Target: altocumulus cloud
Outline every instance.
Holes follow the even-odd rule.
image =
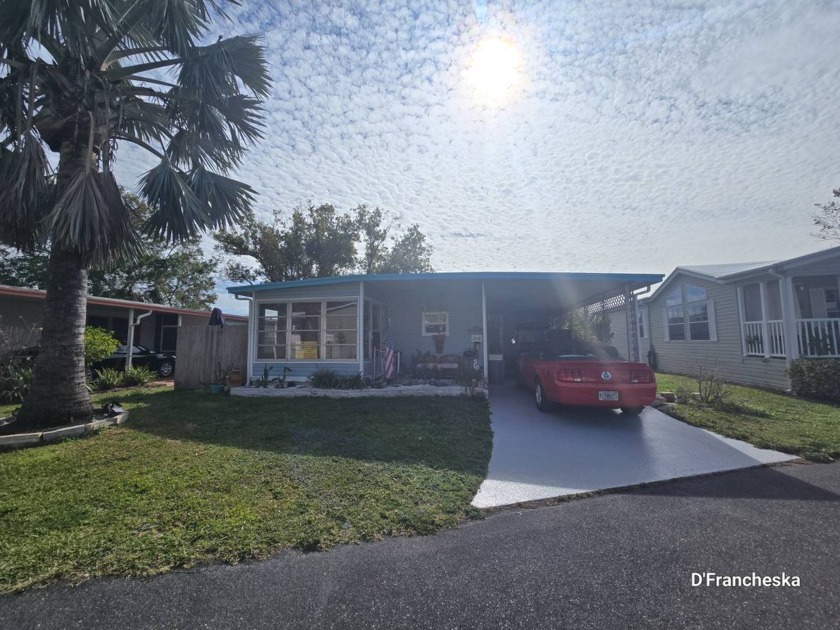
[[[437,247],[433,263],[441,270],[496,269],[670,271],[676,264],[774,259],[816,249],[821,245],[810,236],[812,204],[829,199],[840,178],[836,157],[840,139],[840,3],[785,0],[674,3],[669,0],[613,2],[483,2],[348,0],[340,3],[248,2],[231,10],[232,23],[216,23],[216,33],[260,33],[267,47],[275,87],[267,106],[267,138],[251,152],[240,175],[260,192],[259,213],[308,199],[349,208],[359,203],[383,206],[420,225]],[[486,38],[504,38],[516,52],[516,86],[503,98],[489,103],[467,79],[475,52]],[[119,162],[120,175],[127,184],[148,167],[126,146]]]

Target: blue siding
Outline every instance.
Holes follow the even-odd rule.
[[[401,367],[404,372],[411,369],[411,357],[418,349],[421,353],[436,352],[432,336],[422,336],[422,312],[427,311],[447,311],[449,315],[449,334],[445,340],[444,354],[461,354],[472,346],[470,328],[482,328],[482,305],[481,282],[461,282],[437,283],[433,285],[414,283],[410,286],[398,286],[388,287],[386,296],[395,349],[402,353]]]
[[[308,362],[288,361],[268,362],[253,363],[253,379],[262,378],[265,365],[272,368],[269,373],[269,379],[282,377],[284,366],[290,367],[292,371],[286,373],[287,381],[305,382],[308,376],[320,369],[326,368],[342,375],[357,375],[360,371],[358,362],[332,362],[328,361]]]

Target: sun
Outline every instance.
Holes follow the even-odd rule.
[[[501,104],[511,98],[517,91],[521,83],[521,56],[518,48],[512,40],[506,37],[495,35],[485,37],[479,42],[472,56],[467,73],[467,79],[479,99],[495,105]]]

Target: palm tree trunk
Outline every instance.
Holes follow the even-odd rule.
[[[81,254],[69,251],[53,241],[49,259],[39,356],[36,362],[32,386],[18,414],[16,424],[22,428],[40,428],[90,419],[94,413],[85,378],[84,345],[88,266]],[[57,176],[57,185],[59,197],[74,171],[86,167],[86,162],[93,162],[94,158],[86,149],[71,142],[66,142],[62,145]]]
[[[93,408],[86,384],[84,361],[84,335],[86,316],[87,269],[78,254],[61,251],[54,246],[50,256],[40,351],[36,364],[32,387],[18,414],[17,422],[23,427],[39,428],[88,419],[92,418]]]

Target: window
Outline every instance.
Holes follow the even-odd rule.
[[[325,331],[326,359],[355,359],[357,355],[357,302],[326,302],[326,320]]]
[[[431,336],[441,334],[448,335],[448,312],[424,312],[422,318],[422,336]]]
[[[258,311],[257,334],[257,359],[286,359],[287,337],[287,304],[261,304]]]
[[[702,288],[686,284],[670,293],[666,298],[666,340],[717,341],[713,318],[713,306],[712,301],[707,299],[706,291]]]
[[[263,303],[258,305],[257,330],[257,360],[265,361],[278,360],[292,361],[297,360],[356,360],[358,335],[357,302],[353,300],[337,301],[320,301],[285,303]]]
[[[321,358],[320,344],[321,336],[321,315],[322,303],[318,302],[291,303],[291,330],[289,348],[289,359],[300,359],[313,360]]]
[[[682,301],[681,289],[677,289],[666,298],[666,312],[668,336],[668,340],[685,340],[685,322],[684,309]]]

